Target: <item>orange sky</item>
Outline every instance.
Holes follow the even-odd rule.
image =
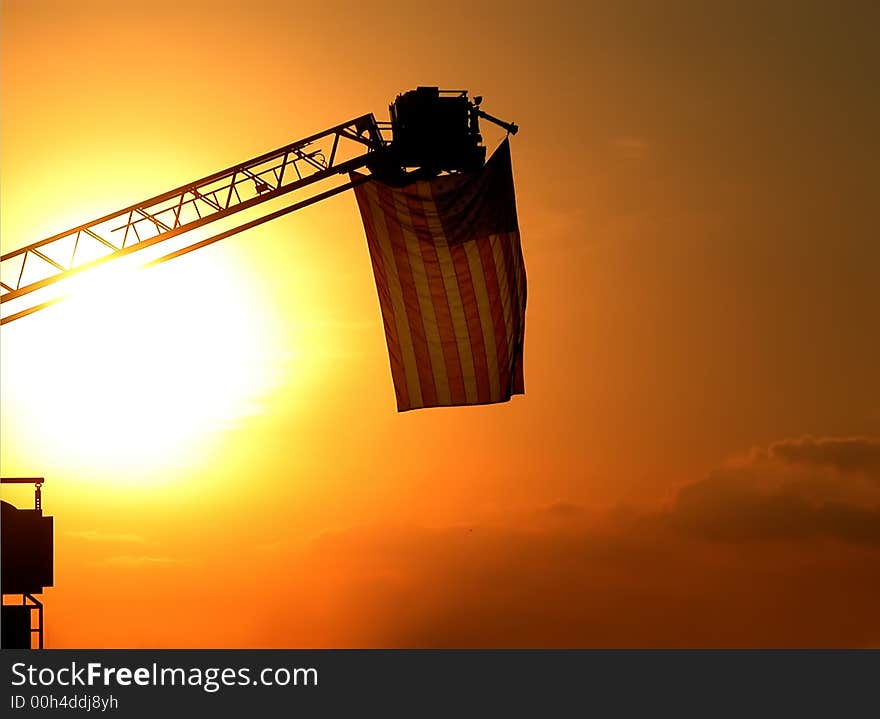
[[[7,0],[1,6],[0,231],[5,252],[369,111],[382,120],[394,95],[423,83],[482,93],[486,110],[522,126],[511,145],[529,287],[525,358],[526,396],[498,406],[396,413],[378,305],[356,202],[346,194],[109,287],[104,295],[52,309],[2,329],[0,461],[4,475],[46,475],[45,509],[56,517],[56,587],[46,592],[48,646],[880,646],[880,350],[876,213],[880,99],[876,87],[878,10],[871,5],[673,3],[450,3],[419,8],[412,3],[174,2],[58,2]],[[3,489],[4,498],[29,506],[29,488]]]

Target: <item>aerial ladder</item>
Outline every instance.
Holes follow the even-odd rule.
[[[469,98],[466,90],[441,90],[436,87],[421,87],[398,96],[390,106],[390,121],[379,123],[371,112],[99,218],[0,255],[0,324],[7,324],[48,307],[64,297],[49,291],[74,276],[103,264],[153,248],[239,212],[335,178],[366,168],[370,174],[338,184],[220,233],[187,244],[153,258],[143,264],[159,264],[343,192],[374,177],[389,183],[404,184],[445,172],[476,170],[484,164],[486,151],[478,128],[481,117],[515,135],[518,127],[490,115],[481,109],[482,97]]]
[[[445,172],[461,172],[481,169],[487,157],[478,122],[484,119],[515,135],[518,128],[483,111],[481,97],[470,98],[466,90],[442,90],[436,87],[420,87],[399,95],[389,107],[390,121],[378,122],[371,112],[258,156],[0,256],[0,324],[5,325],[38,312],[63,299],[65,282],[99,266],[137,253],[143,267],[165,262],[341,193],[373,178],[399,186]],[[3,604],[3,648],[28,648],[36,635],[38,647],[43,647],[43,604],[34,596],[53,583],[53,518],[42,515],[41,488],[44,478],[3,478],[4,483],[33,483],[36,489],[34,510],[19,509],[4,501],[2,523],[3,593],[21,595],[20,603]],[[193,232],[216,221],[296,192],[307,195],[288,205],[196,241]],[[327,189],[315,191],[335,178],[337,182]],[[366,168],[370,174],[350,174]]]

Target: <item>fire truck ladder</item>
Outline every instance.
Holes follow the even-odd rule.
[[[0,303],[9,310],[0,320],[2,325],[35,313],[64,298],[57,295],[43,301],[49,287],[102,264],[141,251],[228,216],[339,175],[369,166],[371,171],[399,182],[408,177],[468,169],[481,165],[485,154],[477,120],[482,117],[514,134],[518,128],[482,111],[480,96],[469,101],[466,91],[422,87],[399,96],[391,108],[392,122],[379,123],[371,112],[156,196],[0,256]],[[210,237],[192,243],[145,263],[151,265],[172,259],[350,189],[371,176],[367,174]],[[455,157],[449,165],[439,158]],[[406,168],[419,168],[408,174]]]
[[[0,256],[0,303],[25,300],[29,295],[99,265],[140,251],[215,221],[326,179],[364,167],[373,152],[386,145],[373,114],[367,114],[133,205]],[[205,240],[192,244],[153,261],[158,262],[178,256],[349,189],[353,183],[348,182]],[[54,298],[45,302],[36,302],[3,317],[0,324],[5,324],[38,311],[61,298]],[[342,160],[343,146],[353,144],[359,153]]]

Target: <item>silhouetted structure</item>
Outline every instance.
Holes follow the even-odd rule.
[[[391,185],[401,185],[447,172],[470,172],[484,167],[486,152],[479,129],[480,117],[516,134],[518,128],[481,110],[482,97],[468,98],[467,90],[442,90],[437,87],[420,87],[399,95],[389,107],[391,122],[378,122],[372,113],[365,114],[120,210],[0,255],[1,275],[11,282],[0,281],[0,302],[10,313],[0,316],[0,324],[15,321],[50,306],[63,296],[38,302],[36,292],[95,266],[151,247],[238,212],[338,176],[349,176],[350,180],[245,223],[150,260],[147,266],[170,260],[358,186],[374,177]],[[39,492],[43,479],[3,479],[2,482],[35,483],[35,509],[27,511],[2,502],[2,593],[21,595],[21,604],[2,605],[2,647],[30,647],[33,633],[43,647],[43,606],[34,596],[53,583],[53,517],[43,517]],[[373,175],[351,179],[351,172],[367,167]]]
[[[35,487],[35,505],[33,509],[21,509],[5,501],[0,502],[0,587],[5,600],[5,595],[21,595],[21,604],[2,604],[2,628],[0,642],[3,648],[31,648],[34,633],[39,648],[43,647],[43,605],[34,595],[42,593],[45,587],[53,586],[54,576],[54,517],[43,515],[41,503],[41,487],[44,478],[2,478],[1,483],[33,483]]]
[[[467,90],[442,90],[436,87],[419,87],[398,96],[390,106],[390,122],[379,122],[371,112],[156,196],[0,256],[3,277],[18,278],[0,284],[0,303],[11,312],[0,317],[2,325],[52,305],[58,298],[37,302],[33,293],[91,267],[148,248],[219,219],[323,181],[367,167],[375,178],[399,187],[414,180],[430,178],[444,171],[474,171],[484,166],[486,152],[479,129],[479,119],[486,119],[514,135],[518,126],[495,118],[481,109],[482,97],[468,98]],[[355,187],[350,181],[152,260],[149,265],[169,260]]]

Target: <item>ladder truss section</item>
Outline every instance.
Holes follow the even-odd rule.
[[[15,300],[99,264],[130,254],[232,214],[338,174],[344,174],[366,165],[370,154],[386,145],[373,114],[367,114],[134,205],[0,256],[0,302]]]

